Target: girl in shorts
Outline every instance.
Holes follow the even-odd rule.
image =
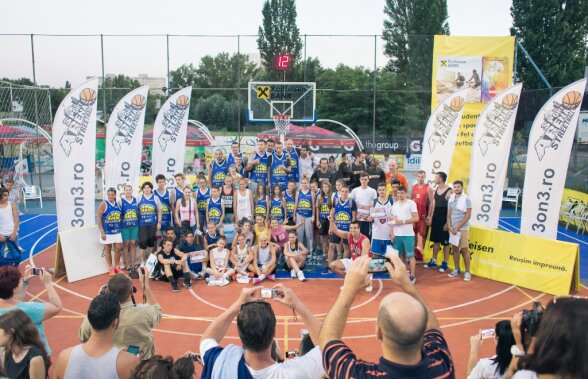
[[[259,283],[265,279],[275,280],[275,276],[273,273],[276,267],[276,252],[274,247],[269,242],[269,237],[267,233],[262,233],[257,240],[259,240],[254,249],[254,263],[253,267],[255,270],[258,277],[253,280],[253,284]]]
[[[116,190],[110,187],[107,191],[107,199],[102,202],[99,207],[97,213],[97,221],[100,232],[100,241],[104,246],[104,254],[109,270],[109,275],[113,276],[120,271],[119,265],[121,256],[121,246],[123,241],[121,232],[122,210],[116,198]],[[114,261],[113,263],[111,253],[114,248]]]
[[[212,280],[219,280],[223,282],[223,284],[228,284],[230,277],[236,272],[229,267],[230,252],[226,248],[226,236],[219,236],[217,243],[209,246],[209,259],[210,267],[205,270],[210,276]]]
[[[331,184],[325,180],[321,182],[321,190],[317,199],[316,214],[318,215],[316,225],[319,231],[319,235],[320,245],[323,253],[328,252],[329,236],[329,222],[328,218],[333,204],[333,194],[331,188]]]
[[[308,251],[304,245],[298,241],[297,235],[296,231],[291,230],[288,234],[288,243],[284,247],[284,253],[286,260],[286,264],[290,271],[290,275],[292,279],[296,277],[301,281],[306,281],[306,279],[302,270],[303,270],[306,264],[306,260]]]
[[[144,262],[153,251],[155,244],[155,236],[157,231],[161,230],[161,221],[162,217],[161,208],[161,204],[158,198],[153,193],[153,184],[150,182],[144,182],[141,187],[142,194],[139,198],[138,203],[139,247],[141,256]]]
[[[239,234],[236,239],[237,243],[233,247],[230,259],[236,274],[249,277],[254,275],[254,269],[252,264],[253,260],[253,253],[250,247],[246,243],[246,239],[243,234]]]
[[[136,252],[136,242],[138,239],[138,207],[137,200],[133,195],[132,186],[128,184],[123,187],[124,194],[121,199],[122,222],[121,223],[121,232],[123,244],[122,248],[123,262],[127,268],[131,268],[135,266]]]

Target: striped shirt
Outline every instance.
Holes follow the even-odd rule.
[[[434,329],[425,331],[422,352],[423,358],[419,364],[410,366],[398,364],[381,357],[379,363],[370,363],[357,358],[351,349],[343,341],[334,340],[327,343],[323,352],[323,364],[329,378],[340,379],[364,379],[379,378],[383,379],[402,378],[426,378],[436,379],[455,378],[455,368],[445,339],[441,331]]]

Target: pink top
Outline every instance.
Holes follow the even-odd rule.
[[[276,243],[281,247],[283,248],[285,244],[288,240],[288,234],[286,230],[284,228],[282,224],[278,224],[278,228],[276,231],[271,228],[270,227],[271,240]]]
[[[193,226],[196,224],[195,214],[196,204],[194,199],[190,199],[190,201],[186,203],[186,207],[182,206],[181,200],[179,203],[180,203],[179,211],[180,221],[190,221],[190,225]]]

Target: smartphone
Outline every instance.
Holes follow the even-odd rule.
[[[201,354],[192,352],[187,355],[187,358],[191,359],[195,362],[199,362],[198,363],[202,362],[202,360],[200,355]]]
[[[386,272],[387,270],[385,266],[386,260],[385,258],[372,258],[369,263],[369,265],[368,272],[371,273]]]
[[[294,350],[288,350],[285,355],[286,359],[290,359],[295,358],[299,355],[298,351]]]
[[[41,274],[42,270],[42,268],[33,268],[32,270],[32,274],[35,275],[39,276]]]
[[[492,328],[488,328],[490,329],[482,329],[480,332],[481,339],[490,339],[495,337],[495,330]]]
[[[262,288],[260,293],[260,297],[263,299],[272,299],[278,297],[278,294],[276,289],[268,288]]]
[[[129,345],[127,349],[127,352],[133,355],[138,355],[139,351],[139,347],[134,345]]]

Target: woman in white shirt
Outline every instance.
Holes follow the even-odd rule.
[[[512,359],[511,346],[515,344],[512,329],[509,321],[504,320],[498,322],[495,327],[493,340],[496,345],[496,355],[490,358],[485,358],[478,360],[479,350],[484,340],[480,333],[470,338],[471,348],[467,369],[468,375],[468,379],[502,379]]]

